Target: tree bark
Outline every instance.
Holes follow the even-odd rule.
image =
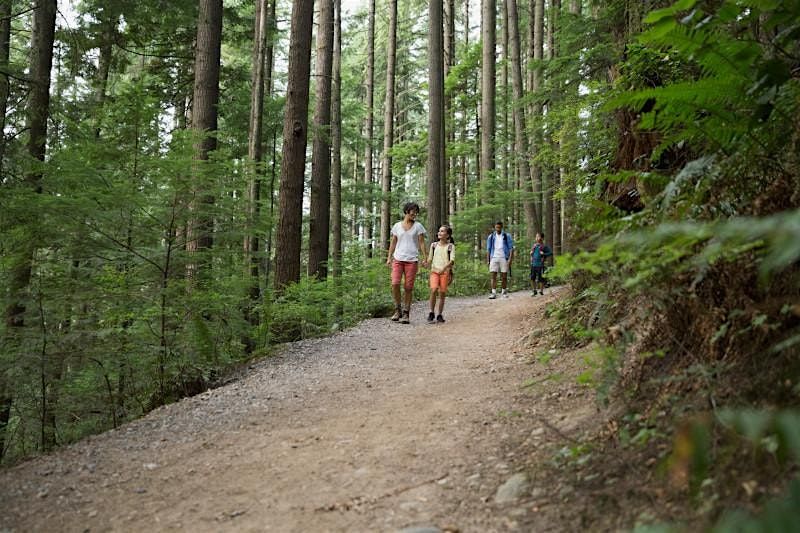
[[[190,204],[191,218],[188,230],[186,250],[191,253],[210,249],[213,244],[213,217],[209,214],[210,208],[215,202],[214,196],[208,192],[208,186],[202,172],[203,162],[207,161],[210,153],[216,149],[216,140],[219,94],[219,81],[223,7],[222,0],[200,0],[199,6],[192,115],[192,126],[199,140],[195,143],[195,194]],[[195,259],[189,267],[190,277],[197,273],[206,262]]]
[[[561,231],[561,253],[570,252],[574,252],[573,233],[572,221],[576,213],[577,209],[576,175],[578,170],[578,164],[577,157],[571,154],[569,158],[569,165],[565,176],[562,181],[562,185],[565,189],[562,202]],[[582,9],[582,4],[581,0],[570,0],[569,10],[572,15],[576,17],[580,17]],[[580,84],[580,72],[575,72],[576,80],[572,89],[577,97]],[[575,120],[580,121],[580,119],[576,112]]]
[[[397,0],[389,0],[389,26],[387,40],[387,59],[386,92],[384,108],[384,139],[381,186],[382,190],[381,213],[380,250],[388,250],[391,223],[392,187],[392,161],[391,152],[394,140],[395,88],[395,81],[397,42]]]
[[[364,195],[362,227],[363,235],[367,245],[368,256],[372,257],[372,228],[371,213],[372,209],[371,192],[373,181],[373,135],[374,113],[374,63],[375,41],[375,7],[376,0],[369,0],[367,50],[366,95],[365,139],[364,162]]]
[[[319,0],[321,6],[317,39],[316,70],[316,97],[314,119],[315,124],[312,157],[312,175],[310,209],[310,226],[308,274],[323,279],[327,277],[329,248],[330,208],[330,193],[331,179],[330,175],[331,157],[330,127],[331,119],[331,82],[333,51],[333,0]]]
[[[10,95],[10,82],[8,72],[9,68],[10,48],[11,14],[11,0],[4,0],[0,2],[0,176],[3,176],[3,166],[6,143],[5,134],[6,117],[8,102]],[[2,419],[2,412],[0,412],[0,424],[3,424]],[[2,459],[2,446],[0,446],[0,459]]]
[[[456,48],[455,31],[455,0],[444,0],[444,43],[445,67],[444,76],[446,80],[450,73],[452,67],[455,63]],[[455,176],[457,163],[455,155],[446,159],[444,187],[446,208],[444,212],[446,220],[450,221],[457,208],[457,188]],[[452,95],[446,96],[445,107],[446,124],[445,122],[446,141],[445,154],[447,146],[455,144],[455,114]]]
[[[443,203],[441,182],[443,178],[444,160],[444,83],[443,74],[444,70],[443,61],[444,54],[443,43],[443,5],[442,0],[429,0],[429,47],[428,51],[429,63],[429,128],[427,174],[427,202],[428,214],[427,221],[432,231],[443,223]]]
[[[532,70],[532,92],[536,95],[541,91],[542,81],[542,70],[541,63],[543,59],[544,27],[544,0],[534,0],[533,60],[535,64]],[[536,232],[544,232],[544,227],[542,192],[543,188],[543,172],[541,163],[534,161],[532,168],[532,187],[536,216]],[[533,108],[535,126],[533,146],[531,152],[531,161],[535,159],[539,151],[539,146],[542,142],[541,121],[543,109],[541,103],[534,103]]]
[[[495,0],[483,0],[482,7],[481,27],[482,41],[481,95],[480,128],[480,181],[485,182],[493,175],[495,168],[494,156],[495,116],[496,112],[495,103],[496,92],[495,88],[496,80],[495,50],[496,46],[496,5]]]
[[[518,9],[516,0],[506,0],[509,17],[510,41],[512,73],[514,125],[515,139],[515,155],[521,180],[525,184],[523,202],[526,224],[526,238],[528,243],[532,243],[536,232],[537,221],[539,217],[534,199],[535,192],[532,176],[529,165],[529,144],[526,136],[527,134],[525,108],[522,102],[523,96],[523,82],[521,64],[521,54]]]
[[[292,9],[288,71],[287,92],[284,116],[282,160],[280,179],[280,194],[278,223],[276,235],[277,244],[274,286],[279,293],[290,283],[300,281],[300,266],[302,215],[302,209],[308,118],[311,38],[313,22],[313,0],[294,0]]]
[[[248,295],[250,300],[245,309],[245,320],[255,327],[260,321],[254,307],[261,297],[260,282],[260,266],[261,262],[259,258],[260,242],[255,226],[259,217],[261,208],[261,191],[263,171],[262,163],[263,157],[263,141],[262,137],[265,84],[266,79],[265,68],[266,45],[268,32],[267,21],[269,13],[268,0],[256,0],[254,30],[254,43],[252,61],[252,76],[248,136],[248,170],[249,176],[247,206],[247,225],[244,238],[245,263],[249,277]],[[248,336],[242,340],[247,353],[251,353],[255,347],[254,341]]]
[[[341,193],[342,173],[341,148],[342,134],[341,125],[341,51],[342,47],[341,36],[342,27],[341,16],[341,0],[335,0],[334,43],[332,69],[332,105],[331,130],[332,152],[331,195],[331,231],[333,239],[332,264],[332,275],[336,279],[341,278],[342,244],[342,197]]]
[[[559,184],[558,166],[548,169],[546,180],[546,185],[544,185],[544,199],[545,205],[544,209],[545,241],[553,245],[556,231],[556,226],[555,222],[557,215],[554,204],[554,194],[556,194]],[[561,4],[560,0],[551,0],[548,16],[547,31],[547,58],[550,63],[557,57],[556,46],[556,36],[558,17],[560,12]],[[557,150],[557,145],[552,138],[550,142],[554,151]],[[560,230],[560,222],[558,226]]]
[[[29,134],[26,148],[30,158],[44,163],[46,154],[50,95],[50,87],[57,6],[56,0],[39,0],[34,3],[33,26],[31,36],[30,67],[29,73],[31,84],[26,110],[26,128]],[[26,303],[23,295],[29,285],[32,272],[32,263],[36,244],[32,236],[35,232],[29,227],[23,227],[30,237],[23,240],[24,246],[9,256],[9,277],[7,291],[9,302],[5,310],[6,333],[5,346],[11,346],[17,344],[13,339],[17,338],[25,325]],[[0,375],[0,450],[5,448],[5,430],[13,400],[12,390],[4,375]],[[42,174],[38,167],[25,173],[25,184],[36,193],[42,193]],[[47,419],[47,397],[42,402],[43,420]],[[43,377],[46,381],[45,374],[48,370],[43,370]]]

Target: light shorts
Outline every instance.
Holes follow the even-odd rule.
[[[445,273],[441,273],[431,272],[429,278],[429,286],[431,290],[438,289],[440,293],[445,294],[447,290],[449,284],[450,278],[449,272]]]
[[[489,265],[489,273],[495,273],[499,272],[502,273],[506,273],[509,271],[508,260],[501,258],[492,258]]]
[[[413,290],[416,275],[418,268],[418,262],[404,261],[399,261],[393,258],[391,276],[391,281],[392,285],[400,285],[403,275],[405,278],[404,288],[407,290]]]

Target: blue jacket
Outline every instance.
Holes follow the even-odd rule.
[[[504,250],[506,261],[510,258],[511,251],[514,247],[514,243],[511,235],[504,231],[500,233],[504,240]],[[490,233],[487,239],[487,245],[486,247],[488,256],[488,260],[490,261],[494,250],[494,240],[497,234],[494,230],[492,233]]]

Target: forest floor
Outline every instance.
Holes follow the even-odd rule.
[[[448,299],[445,324],[427,325],[425,303],[414,304],[410,326],[375,318],[333,336],[287,344],[273,356],[252,364],[229,384],[161,408],[130,424],[0,471],[0,531],[458,531],[462,532],[595,530],[619,528],[619,515],[591,526],[582,510],[592,505],[552,464],[560,449],[582,435],[596,432],[604,422],[596,407],[594,390],[579,386],[575,378],[584,369],[580,352],[555,352],[553,340],[530,334],[545,328],[545,308],[567,290],[557,288],[533,299],[528,291],[514,292],[506,299],[488,300],[485,296]]]

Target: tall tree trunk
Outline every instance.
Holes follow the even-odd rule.
[[[50,98],[50,86],[57,5],[56,0],[39,0],[34,3],[33,26],[31,36],[30,69],[29,73],[31,84],[26,110],[26,128],[29,134],[27,145],[27,154],[34,160],[45,162]],[[31,227],[23,227],[30,237],[22,240],[24,247],[9,256],[9,268],[10,272],[7,290],[9,302],[5,310],[6,329],[3,346],[15,346],[25,324],[25,315],[27,307],[23,297],[31,279],[33,258],[36,244],[32,235],[36,233]],[[0,450],[5,448],[5,431],[13,400],[13,394],[6,375],[1,375],[0,380]],[[39,168],[35,167],[25,174],[25,184],[36,193],[42,193],[42,174]],[[42,420],[47,419],[48,401],[45,396],[42,400]],[[46,381],[46,375],[50,372],[43,370],[43,377]],[[42,390],[46,391],[46,382]]]
[[[372,207],[371,192],[373,181],[373,135],[374,113],[374,62],[375,40],[375,8],[376,0],[369,0],[367,50],[366,95],[365,139],[364,162],[364,173],[363,236],[367,244],[368,256],[372,257],[372,222],[371,217]]]
[[[100,39],[98,66],[97,75],[95,81],[95,119],[98,123],[95,129],[95,137],[99,139],[101,132],[101,128],[99,124],[100,118],[103,114],[105,103],[107,96],[107,89],[113,55],[113,45],[117,37],[118,12],[111,7],[106,7],[101,10],[100,16],[102,29]]]
[[[544,218],[545,226],[545,240],[552,245],[555,239],[556,229],[555,221],[558,216],[555,206],[554,197],[558,189],[559,183],[558,166],[556,165],[548,169],[544,188],[545,214]],[[560,0],[551,0],[547,25],[547,56],[548,62],[552,62],[557,56],[556,47],[556,37],[558,18],[560,12],[561,4]],[[557,153],[557,145],[554,139],[550,138],[550,142],[553,153]],[[557,224],[560,230],[560,222]]]
[[[444,0],[444,42],[445,68],[444,75],[446,80],[450,73],[451,67],[455,65],[456,42],[455,37],[455,0]],[[445,219],[449,221],[457,210],[456,199],[457,186],[455,177],[457,161],[455,155],[446,159],[444,187],[445,193],[445,203],[447,207],[445,211]],[[445,130],[447,138],[445,149],[446,154],[447,146],[455,144],[455,113],[452,95],[446,96],[445,105],[445,111],[446,121]]]
[[[259,257],[260,241],[255,228],[261,209],[261,193],[263,170],[262,164],[263,156],[263,116],[265,85],[266,78],[265,71],[266,48],[268,32],[268,19],[269,13],[268,0],[256,0],[256,6],[254,29],[254,45],[252,63],[252,78],[248,136],[248,167],[249,177],[247,205],[247,226],[244,238],[245,263],[250,278],[248,293],[250,301],[246,307],[245,318],[251,325],[256,326],[260,322],[254,307],[260,299],[260,266],[261,262]],[[253,340],[248,337],[244,339],[245,350],[249,353],[255,348]]]
[[[8,72],[10,52],[11,1],[2,0],[0,4],[0,176],[3,176],[4,159],[6,143],[5,134],[6,117],[8,101],[10,94],[10,86]],[[7,383],[7,375],[0,369],[0,464],[4,455],[6,441],[5,437],[6,429],[10,416],[13,399],[11,388]],[[13,320],[9,322],[9,316],[17,314],[9,307],[6,311],[7,326],[13,326]]]
[[[314,119],[314,133],[312,163],[312,177],[310,207],[310,226],[308,274],[323,279],[327,277],[329,247],[330,207],[330,191],[331,179],[330,175],[331,155],[330,129],[331,115],[331,80],[333,53],[333,23],[334,11],[333,0],[320,0],[320,10],[319,27],[317,36],[316,73],[316,97]]]
[[[269,206],[268,219],[270,223],[266,238],[266,246],[265,255],[262,265],[264,272],[265,285],[269,285],[272,268],[273,228],[271,223],[274,219],[275,185],[277,165],[277,131],[273,126],[270,147],[271,157],[269,189],[268,193],[269,199]],[[265,90],[267,98],[272,98],[273,92],[274,46],[277,26],[276,19],[276,0],[268,0],[267,35],[267,42],[265,54]]]
[[[441,182],[443,178],[444,162],[444,85],[443,74],[444,70],[443,61],[443,7],[442,0],[429,0],[429,45],[428,49],[429,65],[429,128],[427,174],[427,191],[428,223],[432,232],[443,223],[443,203]]]
[[[210,153],[216,149],[217,142],[216,138],[219,96],[219,81],[223,6],[222,0],[200,0],[199,5],[192,116],[192,126],[198,138],[195,148],[196,171],[194,196],[190,204],[191,216],[187,238],[187,251],[192,253],[210,249],[213,244],[213,218],[209,212],[215,201],[214,195],[208,192],[207,180],[204,176],[203,162],[207,161]],[[206,262],[195,259],[189,269],[191,274],[197,273]]]
[[[341,277],[342,267],[342,196],[341,192],[342,176],[341,143],[342,139],[341,102],[341,51],[342,47],[341,36],[342,27],[341,14],[341,0],[335,0],[334,43],[332,71],[332,119],[331,129],[332,151],[331,196],[331,230],[333,238],[332,265],[332,274],[336,281]]]
[[[496,5],[495,0],[483,0],[482,7],[481,28],[482,40],[481,99],[480,126],[481,130],[480,145],[480,180],[485,183],[493,175],[495,168],[493,143],[495,135],[495,99],[496,71],[495,58],[496,36]]]
[[[6,117],[10,92],[9,66],[10,50],[11,10],[11,0],[2,0],[0,3],[0,176],[3,176],[3,167],[6,143],[5,134]],[[0,424],[3,424],[2,419],[2,412],[0,412]],[[0,459],[2,459],[2,446],[0,446]]]
[[[381,213],[380,250],[388,250],[391,221],[392,161],[391,152],[394,141],[395,88],[395,78],[397,47],[397,0],[389,0],[389,26],[387,40],[387,59],[386,92],[384,108],[384,139],[381,186],[382,190]]]
[[[541,103],[535,103],[533,107],[534,123],[535,121],[533,148],[531,152],[531,158],[533,162],[532,175],[532,188],[536,217],[536,232],[544,232],[543,201],[542,195],[543,185],[543,172],[541,163],[534,161],[539,152],[540,146],[543,141],[541,123],[543,109]],[[543,59],[544,27],[544,0],[534,0],[533,60],[535,64],[532,70],[532,91],[535,95],[541,91],[543,71],[541,64]]]
[[[573,244],[573,234],[572,221],[576,213],[576,195],[578,162],[573,150],[569,157],[569,166],[562,182],[562,187],[565,188],[562,203],[561,249],[561,253],[574,251]],[[570,13],[575,17],[580,17],[582,9],[582,4],[581,0],[570,0],[569,9]],[[580,83],[580,71],[574,73],[576,79],[572,89],[576,99],[579,98],[578,94]],[[581,120],[576,112],[574,119],[577,121]]]
[[[506,0],[509,17],[510,41],[514,108],[515,154],[521,180],[525,186],[523,204],[526,223],[526,238],[528,243],[532,243],[537,229],[538,216],[535,200],[535,190],[529,164],[529,144],[526,136],[527,134],[525,110],[523,103],[523,82],[521,64],[521,54],[518,9],[516,0]]]
[[[276,291],[281,292],[285,286],[300,279],[300,265],[303,191],[308,121],[308,116],[311,41],[313,22],[313,0],[294,0],[292,11],[288,71],[287,92],[284,116],[282,162],[280,180],[280,196],[277,235],[276,263],[274,283]]]

